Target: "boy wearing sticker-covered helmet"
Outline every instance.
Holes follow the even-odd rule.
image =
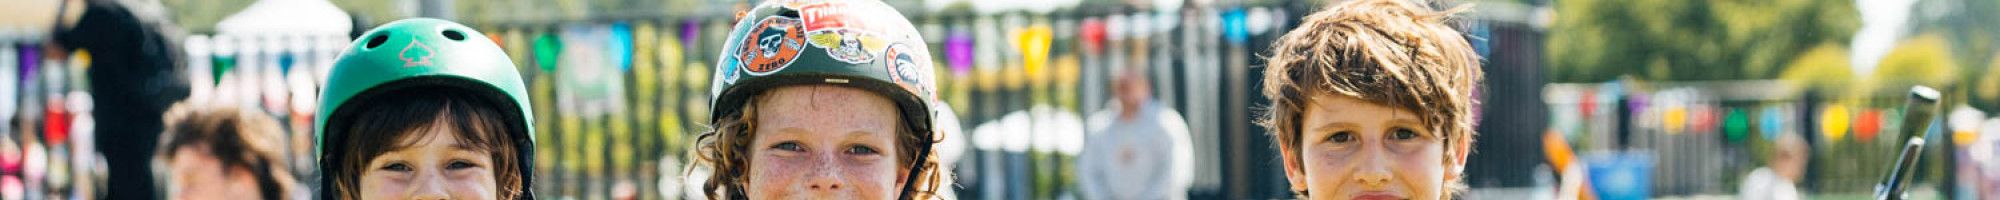
[[[933,122],[936,105],[933,71],[927,47],[912,25],[890,6],[874,0],[833,0],[809,1],[771,0],[754,7],[741,18],[727,38],[712,81],[710,130],[697,138],[694,166],[712,168],[714,175],[699,187],[710,199],[785,199],[802,197],[868,199],[933,199],[944,178],[931,146],[943,139],[935,134]]]

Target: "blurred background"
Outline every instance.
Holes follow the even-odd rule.
[[[2000,199],[2000,115],[2000,99],[2000,20],[2000,0],[1468,0],[1427,3],[1434,7],[1473,6],[1453,22],[1484,58],[1485,81],[1474,152],[1467,168],[1465,199],[1731,199],[1756,197],[1760,168],[1786,172],[1797,161],[1796,191],[1811,199],[1869,199],[1896,159],[1901,131],[1928,126],[1929,146],[1910,195],[1920,199]],[[311,130],[318,89],[339,50],[363,30],[400,18],[427,17],[453,20],[477,28],[504,48],[529,82],[535,111],[537,194],[546,199],[676,199],[693,195],[692,182],[681,178],[689,144],[705,124],[710,72],[736,13],[755,4],[742,0],[14,0],[0,3],[0,117],[0,163],[0,197],[8,199],[157,198],[160,180],[148,181],[156,131],[122,129],[127,121],[159,121],[158,112],[130,112],[131,102],[213,101],[250,108],[282,124],[283,155],[299,180],[313,180]],[[962,199],[1074,199],[1083,197],[1076,168],[1090,136],[1111,123],[1117,112],[1113,88],[1118,66],[1145,66],[1154,101],[1185,123],[1180,148],[1188,150],[1186,199],[1292,198],[1267,131],[1251,123],[1268,101],[1259,94],[1262,58],[1272,40],[1330,1],[1242,0],[885,0],[914,22],[929,42],[944,98],[960,124],[940,149],[958,178],[952,196]],[[1905,123],[1904,104],[1908,89],[1919,84],[1939,89],[1944,96],[1936,121]]]

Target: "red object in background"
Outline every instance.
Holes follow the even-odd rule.
[[[1853,124],[1854,138],[1860,142],[1868,142],[1875,138],[1881,130],[1881,122],[1882,114],[1880,110],[1876,109],[1864,109],[1854,120]]]
[[[1103,47],[1103,42],[1106,37],[1105,23],[1099,19],[1092,18],[1094,19],[1087,19],[1082,22],[1079,33],[1083,39],[1084,43],[1084,48],[1090,53],[1097,53],[1102,51]]]
[[[1706,105],[1697,105],[1691,107],[1689,112],[1692,116],[1690,118],[1692,129],[1688,132],[1693,133],[1710,133],[1718,130],[1718,125],[1717,108]]]
[[[60,101],[52,102],[45,110],[43,118],[44,140],[44,145],[50,145],[67,144],[71,120],[67,112]]]
[[[1583,118],[1589,118],[1594,116],[1596,108],[1597,99],[1597,95],[1595,89],[1583,89],[1583,95],[1580,95],[1580,100],[1578,105]]]
[[[23,159],[24,161],[23,146],[17,141],[11,141],[4,141],[15,143],[10,147],[0,148],[0,177],[17,176],[23,173]]]
[[[501,36],[497,32],[495,33],[486,33],[485,35],[495,44],[503,49],[508,48],[505,44]]]

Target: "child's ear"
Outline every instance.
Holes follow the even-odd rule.
[[[1287,180],[1290,183],[1292,191],[1297,192],[1306,191],[1305,176],[1302,168],[1300,156],[1296,155],[1299,150],[1295,149],[1292,145],[1281,142],[1279,143],[1283,165]]]
[[[895,181],[896,188],[904,188],[908,183],[908,179],[910,175],[909,171],[918,170],[916,169],[908,169],[903,171],[903,173],[898,173],[897,177]]]
[[[1462,175],[1471,149],[1469,139],[1458,139],[1450,142],[1452,158],[1446,166],[1446,174],[1445,178],[1448,180],[1458,180]]]

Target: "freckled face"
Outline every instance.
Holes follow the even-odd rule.
[[[898,108],[888,99],[872,92],[848,87],[824,85],[776,87],[764,95],[755,107],[754,133],[750,148],[751,159],[746,194],[752,199],[893,199],[903,185],[895,145],[897,130],[901,123]]]

